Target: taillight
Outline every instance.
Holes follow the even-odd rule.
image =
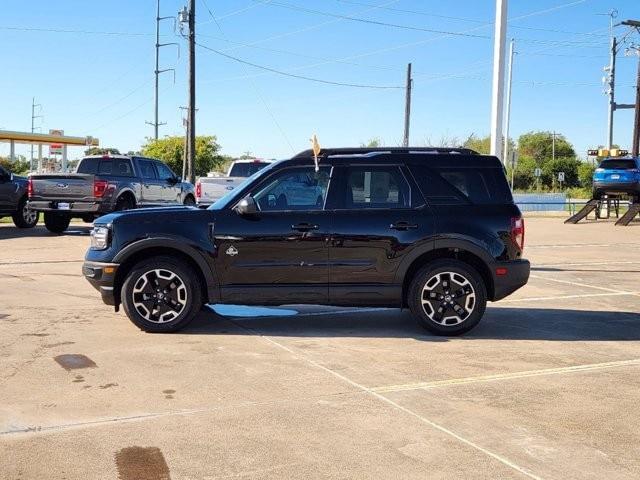
[[[33,182],[31,177],[29,177],[27,183],[27,194],[30,199],[33,195]]]
[[[522,252],[524,248],[525,230],[525,225],[523,217],[513,217],[511,220],[511,236],[514,241]]]
[[[202,190],[201,183],[197,181],[195,189],[195,193],[197,198],[201,198],[201,194]]]
[[[108,184],[108,182],[104,180],[94,180],[94,197],[99,198],[103,196],[107,188]]]

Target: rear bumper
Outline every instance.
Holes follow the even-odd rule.
[[[61,213],[73,215],[76,214],[101,214],[110,212],[111,210],[110,206],[101,202],[79,202],[60,200],[51,201],[39,200],[29,200],[28,204],[31,209],[38,211],[53,211]],[[65,209],[63,210],[58,208],[58,203],[68,203],[70,209]]]
[[[116,302],[114,291],[114,287],[115,277],[119,264],[112,263],[92,262],[86,261],[83,265],[82,270],[83,274],[90,284],[100,292],[102,299],[105,304],[115,306]]]
[[[523,259],[504,262],[495,262],[492,266],[492,272],[494,287],[493,297],[488,300],[495,301],[501,300],[525,285],[528,281],[530,273],[530,261]],[[499,275],[498,272],[505,272]]]
[[[636,194],[640,194],[640,182],[636,181],[628,182],[621,182],[601,181],[595,180],[593,183],[593,187],[594,191],[602,193],[617,193]]]

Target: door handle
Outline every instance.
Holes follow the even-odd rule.
[[[301,224],[291,225],[292,230],[304,232],[314,230],[318,230],[319,226],[317,224],[303,223],[299,223]]]
[[[411,224],[407,222],[403,221],[402,221],[391,224],[389,228],[392,229],[400,231],[405,231],[410,229],[414,229],[418,228],[418,224]]]

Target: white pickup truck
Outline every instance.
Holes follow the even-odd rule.
[[[210,205],[227,193],[232,190],[248,177],[270,164],[272,161],[257,159],[250,159],[246,160],[237,160],[232,163],[227,171],[226,175],[201,177],[197,180],[195,189],[197,206],[206,207]]]

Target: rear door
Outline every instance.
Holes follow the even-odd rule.
[[[341,304],[396,305],[400,302],[402,285],[396,281],[396,272],[410,249],[420,245],[422,241],[432,242],[435,226],[433,217],[412,179],[404,167],[396,164],[383,165],[356,165],[336,167],[333,176],[331,197],[332,207],[332,230],[329,246],[329,295],[331,303]]]
[[[330,167],[323,167],[317,174],[312,167],[290,167],[275,172],[254,188],[251,193],[260,211],[254,216],[241,216],[229,209],[220,212],[215,221],[214,236],[217,257],[216,268],[220,281],[223,301],[247,304],[326,303],[328,298],[327,240],[330,229],[330,215],[324,209],[330,174]]]
[[[159,179],[153,161],[145,158],[137,158],[138,168],[142,183],[141,202],[140,202],[142,206],[158,206],[163,204],[163,199],[162,188],[163,184]]]

